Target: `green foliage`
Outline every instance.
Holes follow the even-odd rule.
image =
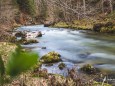
[[[1,56],[0,57],[0,74],[1,78],[5,73],[5,70],[4,63]]]
[[[5,72],[5,68],[4,63],[1,56],[0,57],[0,85],[3,85],[3,81]]]
[[[16,76],[20,74],[21,73],[26,71],[36,64],[38,59],[38,55],[34,53],[25,52],[23,51],[19,48],[18,47],[14,53],[13,52],[9,59],[6,67],[6,73],[11,76]]]
[[[107,16],[109,17],[108,18],[112,19],[110,20],[115,20],[115,11]]]
[[[34,16],[36,12],[35,9],[35,4],[34,0],[17,0],[17,4],[19,5],[21,11],[25,12],[31,15],[32,16]]]

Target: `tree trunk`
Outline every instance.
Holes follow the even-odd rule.
[[[84,18],[86,15],[86,4],[85,0],[83,0],[83,6],[84,14]]]
[[[110,4],[110,8],[112,14],[113,10],[112,0],[109,0]]]
[[[103,7],[104,0],[102,0],[102,13],[104,13],[104,5]]]

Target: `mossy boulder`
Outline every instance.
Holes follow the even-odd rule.
[[[25,45],[35,43],[39,43],[38,40],[34,39],[28,39],[28,40],[24,38],[21,39],[16,41],[18,42],[16,43],[24,44]]]
[[[29,39],[31,40],[24,40],[22,44],[26,45],[29,44],[36,43],[40,43],[38,41],[34,39]]]
[[[95,67],[89,64],[84,65],[83,68],[82,66],[80,70],[88,74],[96,74],[97,73],[97,69],[95,68],[93,68]]]
[[[105,23],[98,23],[93,25],[93,31],[97,32],[110,33],[114,33],[115,31],[114,27],[114,23],[112,22],[107,22]]]
[[[71,26],[69,25],[65,22],[57,22],[59,23],[55,23],[54,27],[61,28],[69,28]]]
[[[66,66],[63,62],[58,65],[58,66],[60,70],[63,70]]]
[[[49,53],[43,56],[42,56],[40,60],[44,63],[53,63],[61,61],[61,57],[60,59],[61,55],[59,53],[52,51],[54,52],[49,52]]]

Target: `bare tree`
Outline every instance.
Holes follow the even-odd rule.
[[[112,0],[109,0],[110,6],[111,14],[113,11],[113,9]]]

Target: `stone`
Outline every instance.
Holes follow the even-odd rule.
[[[58,65],[58,66],[60,70],[63,70],[66,66],[63,62]]]
[[[46,49],[46,47],[42,47],[41,49]]]
[[[26,45],[29,44],[36,43],[40,43],[36,40],[32,39],[28,40],[24,40],[22,44]]]
[[[17,37],[25,37],[25,34],[23,32],[19,31],[20,32],[16,32],[15,35]]]
[[[42,37],[42,34],[40,30],[37,35],[37,37]]]
[[[53,63],[61,61],[61,57],[60,59],[61,55],[59,53],[52,51],[54,52],[49,52],[49,53],[41,57],[40,61],[42,61],[44,63]]]
[[[88,64],[84,65],[84,66],[80,68],[80,70],[87,74],[96,74],[97,73],[97,69],[95,68],[93,68],[95,67],[89,64]]]

